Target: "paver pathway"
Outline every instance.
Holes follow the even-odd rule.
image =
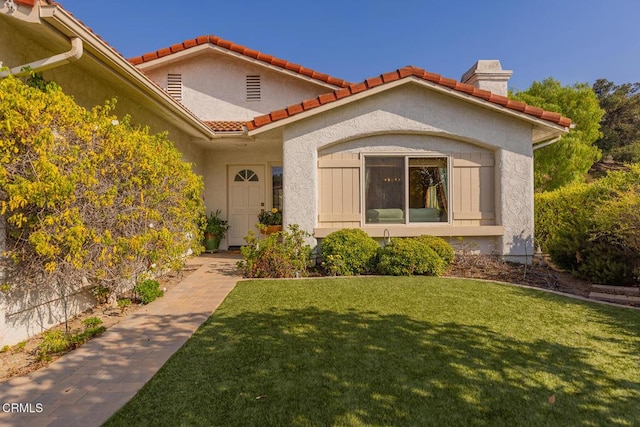
[[[189,264],[203,264],[199,268],[174,287],[161,298],[110,328],[102,335],[38,371],[0,383],[0,426],[80,426],[84,427],[99,426],[134,396],[137,392],[189,338],[222,302],[241,277],[235,269],[236,256],[224,255],[202,256],[191,260]]]

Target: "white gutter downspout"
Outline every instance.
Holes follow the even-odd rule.
[[[71,39],[71,43],[72,47],[69,51],[46,58],[13,68],[8,71],[4,71],[0,72],[0,79],[8,76],[9,75],[25,75],[34,72],[38,72],[46,70],[75,61],[81,58],[83,54],[83,41],[79,38],[76,37]]]

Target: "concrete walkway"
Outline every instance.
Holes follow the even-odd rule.
[[[0,426],[80,426],[84,427],[99,426],[134,396],[137,392],[189,338],[220,304],[234,287],[240,276],[235,267],[238,257],[231,255],[204,255],[190,260],[189,264],[202,264],[199,268],[159,299],[110,328],[101,336],[62,357],[47,367],[21,377],[17,377],[0,384]]]

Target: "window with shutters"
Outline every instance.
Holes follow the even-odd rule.
[[[246,101],[261,101],[261,79],[260,75],[246,75]]]
[[[167,74],[167,91],[174,99],[178,101],[182,101],[182,74]]]

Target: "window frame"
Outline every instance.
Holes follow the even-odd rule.
[[[267,192],[268,190],[268,202],[270,209],[274,209],[273,190],[273,169],[278,167],[282,168],[283,200],[282,204],[284,205],[284,168],[282,162],[270,162],[266,165],[269,173],[268,184]],[[282,211],[284,206],[281,206],[280,209]]]
[[[360,191],[361,221],[362,227],[386,227],[386,228],[399,226],[416,227],[430,227],[448,225],[452,225],[453,221],[453,156],[449,154],[437,153],[420,153],[398,152],[372,152],[361,155],[360,180]],[[404,222],[396,223],[368,223],[366,216],[366,159],[371,157],[402,157],[404,170]],[[447,187],[446,191],[447,201],[447,220],[435,222],[409,222],[409,159],[411,158],[437,158],[446,160],[447,176]]]

